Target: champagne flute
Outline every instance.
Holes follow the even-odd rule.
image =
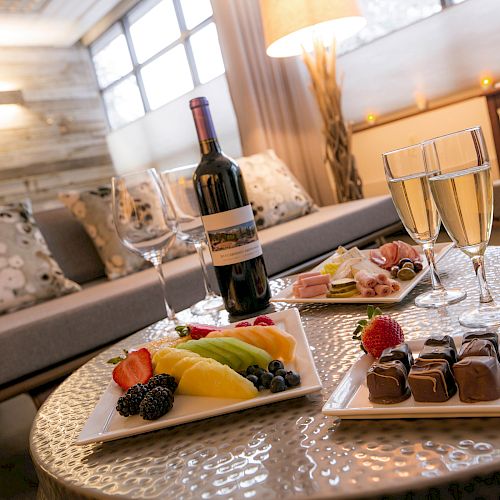
[[[125,247],[152,263],[157,271],[162,290],[167,317],[171,324],[175,324],[176,319],[175,314],[168,301],[165,278],[162,266],[162,257],[168,249],[174,243],[177,231],[177,223],[175,209],[168,195],[164,191],[160,177],[153,168],[145,171],[112,177],[112,197],[113,217],[118,236]]]
[[[182,167],[163,172],[162,176],[175,204],[179,229],[176,237],[194,246],[197,252],[200,262],[205,292],[205,297],[190,308],[191,312],[196,315],[210,314],[220,310],[225,306],[222,298],[214,292],[210,284],[203,249],[206,238],[200,214],[200,210],[193,184],[193,175],[197,167],[195,164],[194,166]]]
[[[442,283],[435,264],[434,244],[438,236],[441,222],[436,205],[431,195],[422,144],[418,144],[382,154],[386,176],[395,207],[408,233],[415,242],[422,245],[425,256],[429,266],[432,286],[432,290],[416,297],[415,306],[425,308],[437,308],[458,302],[466,298],[466,292],[459,289],[446,289]]]
[[[459,249],[471,258],[478,282],[480,295],[479,306],[462,314],[459,318],[459,322],[466,327],[486,328],[500,326],[500,308],[496,305],[488,287],[484,264],[484,255],[491,233],[493,213],[493,191],[489,158],[480,126],[468,129],[432,139],[423,144],[430,187],[444,225]]]

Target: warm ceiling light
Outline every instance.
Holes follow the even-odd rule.
[[[372,113],[369,113],[366,117],[366,121],[370,124],[374,124],[376,120],[376,116]]]
[[[355,0],[260,0],[261,10],[267,55],[271,57],[287,57],[301,54],[303,50],[310,51],[313,47],[314,38],[320,38],[325,45],[330,45],[334,36],[337,41],[343,41],[353,35],[366,25],[366,20],[361,14]]]
[[[7,90],[5,91],[0,91],[0,105],[20,104],[24,104],[24,100],[23,96],[22,91],[18,90]]]
[[[481,80],[481,86],[486,89],[491,87],[493,82],[492,78],[490,77],[483,77]]]

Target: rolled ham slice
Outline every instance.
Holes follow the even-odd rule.
[[[298,288],[298,298],[308,298],[326,294],[328,290],[328,286],[325,284],[316,285],[301,287]]]
[[[356,285],[357,290],[358,290],[363,297],[374,297],[376,294],[374,288],[365,287],[363,286],[358,282]]]
[[[310,277],[321,276],[323,275],[319,272],[304,272],[306,273],[302,273],[297,276],[297,281],[301,283],[302,279],[308,278]]]
[[[377,283],[380,284],[384,284],[389,285],[391,280],[387,275],[383,273],[380,273],[376,275]]]
[[[383,284],[377,284],[374,288],[375,292],[377,296],[386,296],[391,294],[392,292],[391,286]]]
[[[394,292],[399,291],[401,287],[399,282],[395,280],[391,279],[390,278],[388,283],[387,283],[391,288],[392,292]]]
[[[365,288],[374,288],[377,283],[377,278],[373,275],[363,270],[359,270],[355,275],[355,279],[359,284]]]
[[[321,275],[302,278],[300,279],[300,283],[307,286],[324,284],[327,285],[330,283],[330,277],[329,275],[325,275],[319,274]]]

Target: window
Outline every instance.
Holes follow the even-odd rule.
[[[215,78],[225,72],[210,0],[143,0],[102,35],[90,48],[97,79],[111,128],[116,129],[177,98],[198,86]]]

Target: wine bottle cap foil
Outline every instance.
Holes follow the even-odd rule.
[[[209,104],[208,99],[205,97],[196,97],[198,98],[194,98],[189,101],[190,106],[190,110],[198,107],[208,106]]]

